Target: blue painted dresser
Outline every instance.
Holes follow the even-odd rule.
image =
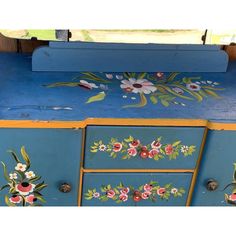
[[[50,46],[37,49],[32,56],[27,54],[0,53],[0,157],[2,168],[0,172],[0,205],[19,206],[188,206],[231,206],[236,204],[236,179],[234,149],[236,141],[236,62],[228,62],[227,55],[216,46],[178,45],[135,45],[64,43],[50,43]]]

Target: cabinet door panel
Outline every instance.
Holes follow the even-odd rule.
[[[184,206],[188,195],[188,191],[192,176],[190,173],[180,173],[176,174],[172,173],[85,173],[83,181],[83,190],[82,205],[85,206]]]
[[[14,187],[18,189],[18,194],[8,194],[9,188],[7,187],[0,192],[0,205],[6,205],[4,197],[11,198],[10,204],[16,200],[12,195],[18,195],[20,190],[24,198],[35,193],[42,194],[46,202],[44,203],[40,202],[39,198],[33,203],[49,206],[56,206],[77,205],[80,160],[81,150],[81,130],[63,129],[0,129],[0,159],[6,166],[8,172],[7,176],[11,177],[18,185]],[[24,166],[26,163],[22,156],[20,150],[24,146],[25,150],[29,157],[31,164],[29,169],[25,170],[26,166]],[[68,183],[71,187],[71,191],[67,193],[59,192],[59,186],[64,183]],[[0,170],[0,186],[3,186],[12,181],[4,178],[2,167]],[[12,153],[6,152],[13,149],[23,165],[23,167],[14,159]],[[43,181],[48,186],[41,190],[37,184]],[[31,179],[36,177],[41,175],[41,179],[31,183]],[[15,205],[23,205],[23,200],[18,199],[20,202]],[[30,205],[30,198],[29,201],[26,205]],[[15,176],[9,175],[15,173]]]
[[[225,199],[225,194],[232,197],[234,199],[236,196],[231,195],[234,191],[235,185],[230,186],[224,190],[224,189],[228,184],[233,182],[234,164],[236,161],[235,151],[236,143],[236,131],[209,131],[208,134],[206,143],[201,164],[195,189],[193,197],[192,205],[207,206],[230,206]],[[218,184],[218,188],[214,191],[209,191],[206,187],[209,180],[215,180]]]
[[[113,126],[88,126],[86,132],[85,168],[98,169],[107,169],[111,168],[116,169],[141,169],[145,168],[150,169],[194,169],[197,161],[200,148],[204,131],[204,128],[196,127],[127,127],[121,126],[117,127]]]

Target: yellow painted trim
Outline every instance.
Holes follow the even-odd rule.
[[[236,123],[225,123],[213,122],[205,120],[199,119],[129,119],[107,118],[89,118],[83,121],[49,121],[27,120],[0,120],[0,128],[84,128],[89,125],[104,125],[121,126],[173,126],[171,127],[180,126],[205,127],[212,130],[236,130]]]
[[[149,173],[153,172],[162,173],[194,173],[194,169],[80,169],[85,173]]]
[[[189,190],[187,199],[186,204],[186,206],[191,206],[192,197],[194,190],[197,179],[198,174],[202,158],[205,144],[207,136],[208,129],[206,127],[205,129],[201,145],[199,154],[195,169],[193,174]]]

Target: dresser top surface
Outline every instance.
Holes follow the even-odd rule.
[[[236,62],[231,62],[226,73],[162,73],[158,72],[148,73],[125,73],[101,72],[93,73],[87,72],[83,73],[77,72],[31,72],[31,56],[26,54],[4,53],[0,53],[0,120],[48,120],[79,121],[88,118],[150,118],[201,119],[222,121],[227,122],[236,122]]]

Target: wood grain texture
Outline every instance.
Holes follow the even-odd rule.
[[[8,38],[3,35],[0,32],[0,51],[5,52],[17,52],[17,41],[16,39]]]
[[[234,46],[226,46],[225,49],[226,52],[229,56],[229,60],[233,61],[236,60],[236,45],[232,45]]]

